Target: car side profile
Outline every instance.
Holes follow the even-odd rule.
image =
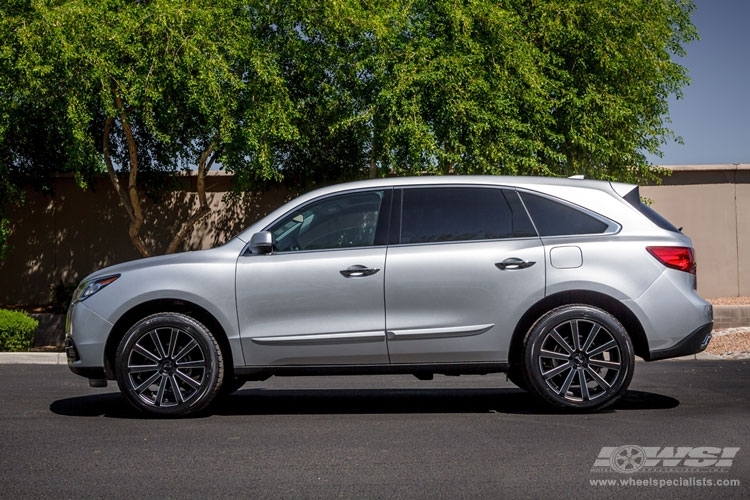
[[[246,381],[282,375],[408,373],[425,380],[437,375],[507,373],[510,380],[555,408],[590,412],[610,406],[624,393],[632,379],[635,356],[651,361],[701,352],[709,344],[713,308],[696,293],[696,266],[691,240],[641,201],[638,186],[594,180],[495,176],[446,176],[381,179],[348,183],[316,190],[289,202],[217,248],[143,259],[102,269],[85,278],[75,292],[66,320],[66,351],[70,369],[100,387],[115,379],[129,403],[152,415],[186,416],[206,409],[218,395],[236,390]]]

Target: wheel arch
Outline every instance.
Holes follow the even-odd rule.
[[[226,331],[218,320],[208,311],[195,303],[178,299],[155,299],[136,305],[121,315],[112,328],[105,344],[105,370],[108,379],[115,380],[116,353],[122,339],[130,328],[140,320],[152,314],[170,312],[185,314],[202,323],[214,336],[221,349],[224,362],[225,374],[234,375],[234,366],[231,349]]]
[[[642,325],[633,312],[620,301],[606,294],[587,290],[570,291],[560,292],[546,297],[536,303],[526,311],[517,324],[512,336],[509,351],[509,363],[511,367],[521,365],[524,338],[533,325],[542,315],[560,306],[572,304],[581,304],[597,307],[614,316],[623,326],[629,334],[635,354],[647,360],[649,359],[650,353],[646,335]]]

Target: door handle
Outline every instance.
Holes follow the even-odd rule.
[[[344,270],[339,271],[341,275],[347,278],[351,278],[362,277],[370,276],[375,274],[381,269],[375,268],[369,268],[365,266],[361,265],[354,265]]]
[[[496,267],[501,270],[507,270],[524,269],[533,266],[535,263],[535,261],[526,261],[522,259],[518,258],[508,258],[501,262],[495,264]]]

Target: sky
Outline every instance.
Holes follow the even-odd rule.
[[[692,83],[683,90],[683,99],[671,99],[669,115],[672,130],[685,141],[683,146],[672,141],[662,146],[663,157],[648,156],[649,160],[658,165],[682,165],[750,163],[750,32],[746,29],[750,18],[750,0],[694,0],[697,9],[693,12],[693,23],[697,27],[701,39],[686,45],[687,56],[677,61],[688,69]]]

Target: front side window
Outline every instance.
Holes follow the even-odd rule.
[[[269,228],[272,234],[275,252],[281,252],[366,247],[376,245],[376,239],[382,239],[380,233],[385,234],[385,228],[379,228],[387,221],[381,220],[381,209],[385,204],[385,190],[356,192],[328,197],[308,204],[293,211]]]
[[[403,191],[400,243],[405,244],[459,241],[470,241],[537,236],[515,192],[494,188],[472,187],[436,187],[434,188],[410,188]]]

